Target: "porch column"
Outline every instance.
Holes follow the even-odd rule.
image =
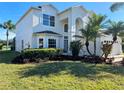
[[[44,48],[48,48],[48,37],[46,35],[44,38],[44,43],[43,41]]]
[[[68,46],[69,54],[71,54],[70,47],[70,42],[74,40],[75,40],[75,36],[74,38],[76,26],[75,23],[75,18],[73,18],[73,15],[70,15],[68,18],[68,34],[69,32],[68,37]]]
[[[74,19],[72,15],[72,18],[69,18],[69,27],[70,31],[69,29],[70,33],[70,38],[71,36],[70,40],[72,41],[76,39],[75,38],[74,36],[76,32],[76,29],[75,18]]]
[[[39,48],[39,37],[37,37],[36,40],[36,45],[37,43],[36,47]]]

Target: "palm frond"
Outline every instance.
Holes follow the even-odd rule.
[[[120,21],[117,21],[119,22],[109,20],[107,26],[108,24],[107,29],[109,30],[104,33],[107,34],[112,34],[114,36],[112,37],[117,37],[120,33],[124,32],[124,22]],[[122,33],[122,35],[123,35],[123,34]]]
[[[3,28],[3,26],[4,25],[0,24],[0,28]]]
[[[111,11],[114,12],[118,10],[124,6],[124,2],[121,2],[117,3],[113,3],[110,8]]]
[[[12,31],[13,32],[15,28],[15,26],[12,22],[11,20],[7,20],[9,21],[2,23],[4,24],[0,24],[0,28],[7,29],[8,31]]]
[[[85,38],[83,36],[77,35],[73,35],[73,37],[81,38]]]

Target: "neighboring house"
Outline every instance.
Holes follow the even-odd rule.
[[[16,24],[16,51],[20,51],[26,48],[62,48],[64,53],[67,54],[71,54],[70,47],[70,42],[74,40],[75,40],[79,39],[73,36],[79,34],[80,34],[79,28],[80,29],[85,26],[88,20],[88,16],[89,16],[93,13],[89,11],[88,11],[81,6],[74,6],[67,9],[61,12],[58,11],[53,5],[49,4],[48,5],[44,5],[36,7],[31,7],[21,18]],[[97,38],[97,52],[96,50],[97,55],[99,55],[103,52],[101,51],[102,43],[108,42],[109,44],[112,40],[112,36],[111,35],[109,36],[102,36],[99,38]],[[112,55],[122,54],[121,40],[119,37],[118,38],[117,42],[113,45]],[[82,50],[81,51],[80,55],[86,55],[88,54],[84,46]],[[93,52],[93,42],[91,42],[89,47],[91,52]]]

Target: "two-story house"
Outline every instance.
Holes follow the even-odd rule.
[[[70,49],[70,42],[77,39],[74,35],[80,34],[79,28],[80,30],[86,24],[88,20],[88,16],[89,16],[93,13],[89,11],[88,11],[82,6],[74,6],[67,9],[63,11],[59,12],[53,5],[49,4],[45,5],[43,5],[36,7],[31,7],[20,19],[16,24],[16,51],[20,51],[26,48],[61,48],[65,51],[62,51],[67,54],[71,54]],[[107,36],[102,36],[99,38],[97,38],[97,52],[96,50],[97,55],[100,55],[102,51],[101,52],[101,47],[102,43],[106,42],[110,42],[112,41],[112,37],[111,35],[109,36],[105,35]],[[122,52],[121,42],[121,38],[118,37],[118,38],[117,42],[113,45],[112,54],[113,55],[121,54]],[[86,50],[85,46],[84,46],[80,54],[82,55],[86,55],[88,54]],[[90,42],[90,51],[93,52],[93,42]]]

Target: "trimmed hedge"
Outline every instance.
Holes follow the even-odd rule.
[[[42,49],[28,49],[22,50],[24,51],[11,62],[14,63],[21,63],[19,64],[24,63],[29,63],[33,62],[31,61],[36,62],[36,60],[41,59],[43,60],[47,58],[48,59],[53,58],[51,57],[55,57],[61,54],[62,52],[62,50],[57,48],[44,48]]]
[[[27,58],[39,58],[43,59],[43,58],[56,56],[61,54],[61,49],[49,48],[44,48],[42,49],[27,49],[23,51],[22,55],[26,57]]]

